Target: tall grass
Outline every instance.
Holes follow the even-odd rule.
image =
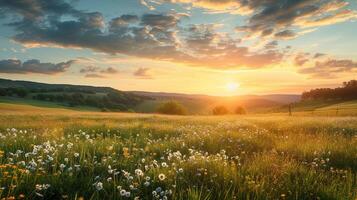
[[[172,117],[147,115],[75,114],[70,115],[60,113],[48,115],[0,115],[0,197],[7,199],[180,199],[263,199],[349,199],[354,200],[357,196],[357,118],[347,117],[332,118],[322,117],[283,117],[279,116],[239,117],[232,116],[224,117]]]

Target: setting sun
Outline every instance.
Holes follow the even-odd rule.
[[[229,83],[227,83],[225,87],[227,91],[231,92],[235,92],[240,86],[240,84],[233,82]]]

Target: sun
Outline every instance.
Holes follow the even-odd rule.
[[[231,92],[235,92],[240,86],[240,84],[233,82],[229,82],[231,83],[227,83],[225,87],[227,91]]]

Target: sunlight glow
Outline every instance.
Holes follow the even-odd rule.
[[[231,83],[227,83],[225,87],[227,91],[231,92],[235,92],[240,86],[238,83],[232,82]]]

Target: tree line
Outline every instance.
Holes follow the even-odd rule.
[[[175,101],[169,101],[161,104],[157,107],[156,112],[161,114],[176,115],[185,115],[188,113],[186,108],[181,104]],[[222,106],[217,106],[213,108],[211,112],[212,112],[213,115],[222,115],[233,114],[242,115],[246,114],[246,110],[241,106],[237,106],[233,113],[229,111],[229,109],[224,106],[220,105]]]
[[[302,100],[356,100],[357,98],[357,80],[352,80],[347,82],[346,83],[345,81],[341,87],[333,88],[323,88],[313,89],[302,94]]]
[[[142,98],[135,95],[129,94],[123,94],[119,92],[111,92],[104,94],[97,95],[91,91],[86,91],[76,92],[70,93],[67,91],[77,91],[75,90],[66,90],[66,93],[57,93],[65,90],[60,89],[56,90],[42,89],[32,90],[28,90],[24,88],[0,88],[0,96],[9,96],[23,98],[31,98],[35,100],[55,102],[65,104],[71,107],[80,106],[88,106],[100,108],[103,111],[111,110],[126,111],[132,107],[138,104],[142,101]]]

